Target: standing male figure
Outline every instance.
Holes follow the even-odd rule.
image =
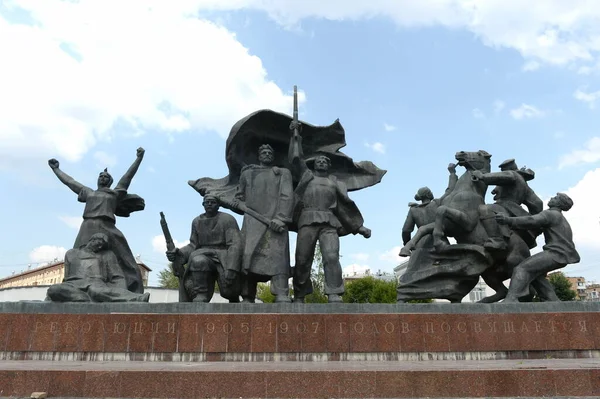
[[[269,221],[268,225],[248,213],[244,214],[242,229],[242,234],[244,242],[243,259],[243,271],[246,275],[243,282],[242,294],[243,302],[255,303],[258,282],[271,281],[270,288],[276,302],[290,302],[289,291],[290,263],[288,225],[292,221],[293,199],[293,186],[291,172],[287,169],[273,166],[274,158],[274,150],[269,144],[261,145],[258,151],[258,158],[259,164],[248,165],[242,169],[235,200],[245,202],[245,206],[259,214]],[[235,202],[233,207],[240,207]]]
[[[311,271],[317,240],[319,241],[323,262],[325,285],[325,293],[328,297],[328,302],[341,302],[344,289],[341,266],[339,260],[339,236],[350,233],[363,235],[366,239],[370,237],[371,231],[363,225],[363,218],[355,203],[348,197],[346,187],[333,176],[329,174],[330,160],[326,155],[317,156],[314,160],[314,171],[309,169],[303,157],[301,138],[297,133],[301,125],[295,121],[289,126],[294,133],[290,142],[289,159],[294,173],[300,179],[294,194],[294,220],[298,230],[293,281],[295,302],[303,302],[306,295],[312,293]]]
[[[193,220],[189,245],[166,252],[167,258],[172,262],[179,258],[181,264],[187,264],[183,279],[186,292],[194,302],[211,302],[217,280],[219,285],[220,295],[232,302],[239,302],[241,284],[239,279],[242,251],[242,242],[238,224],[233,216],[219,211],[219,201],[214,195],[206,194],[203,200],[205,212]]]
[[[516,229],[542,229],[545,240],[543,251],[527,258],[514,268],[508,293],[503,302],[518,302],[520,298],[528,297],[530,284],[536,279],[544,276],[549,272],[580,261],[580,257],[573,242],[571,227],[562,212],[567,211],[573,206],[573,201],[569,196],[563,193],[559,193],[548,202],[549,209],[532,216],[510,217],[499,213],[494,217],[498,223]],[[547,300],[559,300],[554,292],[542,292],[536,287],[540,296]]]

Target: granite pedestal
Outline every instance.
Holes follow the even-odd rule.
[[[21,302],[0,304],[0,396],[21,396],[44,390],[51,396],[92,397],[268,397],[281,398],[304,397],[437,397],[600,396],[600,303],[440,304],[357,305],[351,304],[208,304],[186,303],[152,304],[66,304]]]

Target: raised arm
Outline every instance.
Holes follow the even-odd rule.
[[[55,159],[51,159],[47,162],[59,180],[73,191],[74,193],[79,195],[82,190],[87,187],[73,179],[73,178],[64,172],[59,168],[59,161]]]
[[[139,167],[143,158],[145,151],[142,147],[137,149],[137,156],[135,160],[128,170],[119,181],[115,189],[120,190],[128,190],[129,186]]]
[[[513,171],[502,171],[500,172],[486,173],[481,176],[481,180],[485,183],[489,185],[500,185],[498,186],[506,185],[510,185],[515,183],[517,179]]]
[[[445,192],[439,200],[440,204],[443,199],[453,191],[455,187],[458,180],[458,177],[456,173],[456,164],[452,163],[451,162],[448,166],[449,176],[448,186]]]
[[[544,228],[549,226],[552,222],[550,215],[549,213],[547,217],[547,213],[552,211],[543,211],[535,215],[530,216],[512,217],[508,217],[503,214],[496,214],[495,219],[500,224],[507,225],[515,229],[529,229]]]
[[[530,214],[534,215],[540,213],[543,209],[543,202],[531,188],[527,186],[527,190],[525,198],[524,203],[528,209]]]

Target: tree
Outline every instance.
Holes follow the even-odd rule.
[[[396,280],[386,281],[369,276],[351,281],[346,285],[343,297],[344,302],[351,303],[396,303]]]
[[[321,251],[319,246],[317,244],[316,248],[311,272],[311,277],[313,285],[313,293],[306,296],[304,301],[307,303],[328,303],[328,298],[324,291],[325,285],[323,264]]]
[[[275,301],[275,296],[271,293],[269,284],[265,283],[258,283],[257,290],[257,297],[264,303],[274,303]]]
[[[556,272],[548,275],[549,282],[550,282],[554,288],[557,295],[561,301],[573,301],[577,299],[577,292],[571,288],[571,284],[565,275],[561,272]]]
[[[178,289],[179,285],[179,281],[177,277],[173,274],[171,264],[170,262],[168,268],[161,270],[158,274],[159,287],[174,289]]]

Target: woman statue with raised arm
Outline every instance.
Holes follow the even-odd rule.
[[[119,265],[123,271],[129,291],[139,293],[144,291],[141,274],[130,248],[122,232],[115,226],[116,216],[127,217],[133,212],[143,210],[145,206],[144,199],[136,195],[127,193],[129,186],[141,163],[145,152],[143,148],[138,148],[136,159],[114,189],[110,188],[114,180],[106,169],[99,174],[97,184],[98,188],[94,190],[78,182],[59,168],[59,162],[55,159],[51,159],[47,162],[60,181],[78,195],[78,201],[86,203],[83,215],[83,221],[73,247],[79,248],[87,244],[95,233],[104,233],[108,238],[110,247],[116,256]],[[65,277],[68,277],[69,270],[65,270]]]

